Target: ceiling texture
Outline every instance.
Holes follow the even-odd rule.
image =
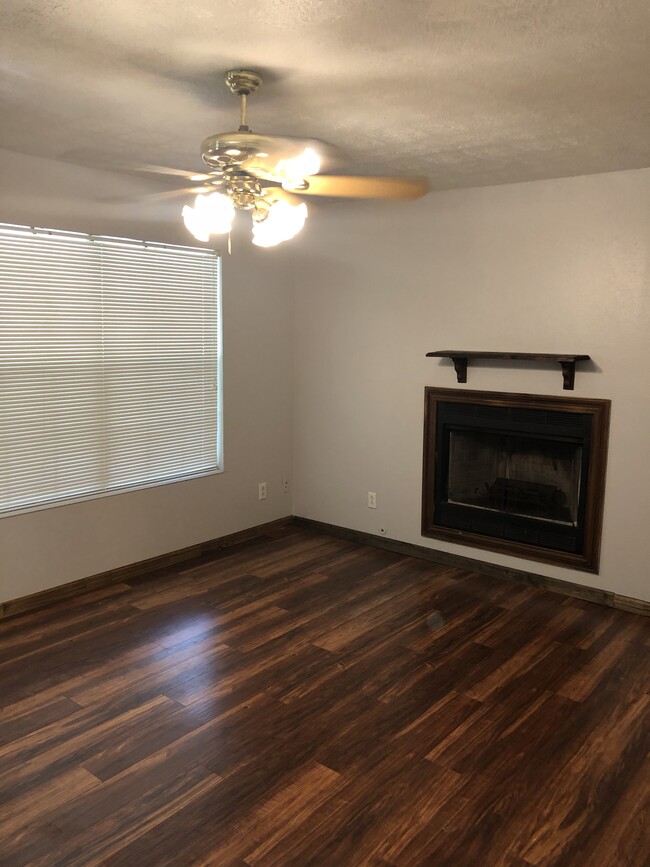
[[[321,138],[339,147],[346,156],[345,171],[359,174],[424,175],[437,190],[638,168],[650,165],[650,5],[647,0],[247,0],[23,0],[4,0],[0,41],[0,148],[93,167],[119,169],[144,162],[201,171],[200,144],[206,135],[238,128],[238,103],[222,81],[226,69],[243,66],[261,72],[265,83],[249,101],[249,123],[255,132]]]

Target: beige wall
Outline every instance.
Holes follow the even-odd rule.
[[[647,383],[650,360],[650,170],[635,171],[434,194],[414,203],[350,205],[312,215],[310,231],[296,251],[295,336],[294,513],[314,519],[404,540],[650,600],[647,542],[650,513],[650,390]],[[601,569],[597,576],[427,539],[419,536],[424,385],[457,387],[451,363],[425,357],[426,351],[448,349],[590,353],[594,363],[577,371],[575,395],[612,399],[612,416]],[[470,367],[467,388],[562,395],[560,367],[483,362]],[[367,491],[377,492],[377,510],[366,508]]]
[[[0,520],[0,599],[9,599],[254,525],[291,513],[387,536],[650,599],[645,541],[650,504],[649,438],[650,414],[646,367],[650,360],[649,315],[650,170],[434,194],[416,203],[315,206],[300,240],[282,250],[256,250],[245,233],[235,236],[234,256],[224,260],[225,474]],[[419,533],[423,386],[455,387],[453,368],[423,356],[431,349],[455,348],[590,353],[595,364],[576,373],[576,395],[612,398],[613,407],[601,574],[594,576],[422,538]],[[179,243],[190,242],[178,218],[179,203],[133,199],[154,189],[148,181],[0,152],[0,220]],[[559,368],[481,363],[470,368],[467,388],[562,394]],[[292,494],[280,494],[280,478],[291,475],[293,454]],[[269,499],[257,501],[257,483],[269,483]],[[367,491],[377,491],[378,510],[366,508]]]
[[[14,598],[291,514],[291,494],[281,494],[280,480],[291,475],[292,382],[292,298],[286,262],[282,250],[262,251],[252,247],[245,235],[235,237],[235,255],[224,257],[223,294],[224,349],[224,474],[94,500],[0,520],[0,600]],[[193,242],[179,221],[179,203],[133,201],[134,195],[154,189],[148,182],[5,152],[0,152],[0,221],[4,221],[186,244]],[[258,502],[258,481],[268,482],[268,500]]]

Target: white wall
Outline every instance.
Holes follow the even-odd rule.
[[[647,541],[650,512],[650,406],[648,380],[650,373],[650,170],[635,171],[433,194],[415,203],[350,205],[312,213],[309,231],[296,252],[295,333],[294,514],[377,534],[382,527],[389,537],[602,588],[633,597],[650,599]],[[423,391],[425,386],[458,387],[450,362],[424,358],[427,350],[456,349],[587,353],[595,363],[577,370],[575,395],[612,399],[609,460],[600,575],[594,575],[423,538],[420,533]],[[559,367],[484,362],[470,365],[466,388],[563,395]],[[366,508],[367,491],[377,492],[377,511]]]
[[[291,496],[280,492],[280,481],[291,473],[292,381],[292,296],[287,265],[282,250],[262,251],[249,244],[247,232],[234,238],[235,256],[224,256],[223,293],[224,352],[224,432],[225,470],[223,474],[0,519],[0,600],[11,599],[292,514]],[[180,222],[178,201],[141,201],[133,197],[156,188],[146,181],[0,151],[0,221],[186,244],[194,243]],[[268,481],[268,499],[259,503],[257,496],[258,481]]]

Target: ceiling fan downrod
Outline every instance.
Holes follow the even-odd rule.
[[[238,131],[242,132],[246,132],[250,131],[249,127],[247,124],[247,94],[243,93],[240,96],[240,125]]]
[[[247,96],[255,92],[262,82],[261,74],[253,71],[244,69],[229,70],[225,75],[225,81],[232,93],[240,96],[240,121],[239,132],[250,132],[250,128],[247,124]]]

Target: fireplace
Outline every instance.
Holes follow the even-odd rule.
[[[422,534],[588,571],[598,571],[610,402],[602,400],[480,392],[427,388],[425,392],[425,421]]]

